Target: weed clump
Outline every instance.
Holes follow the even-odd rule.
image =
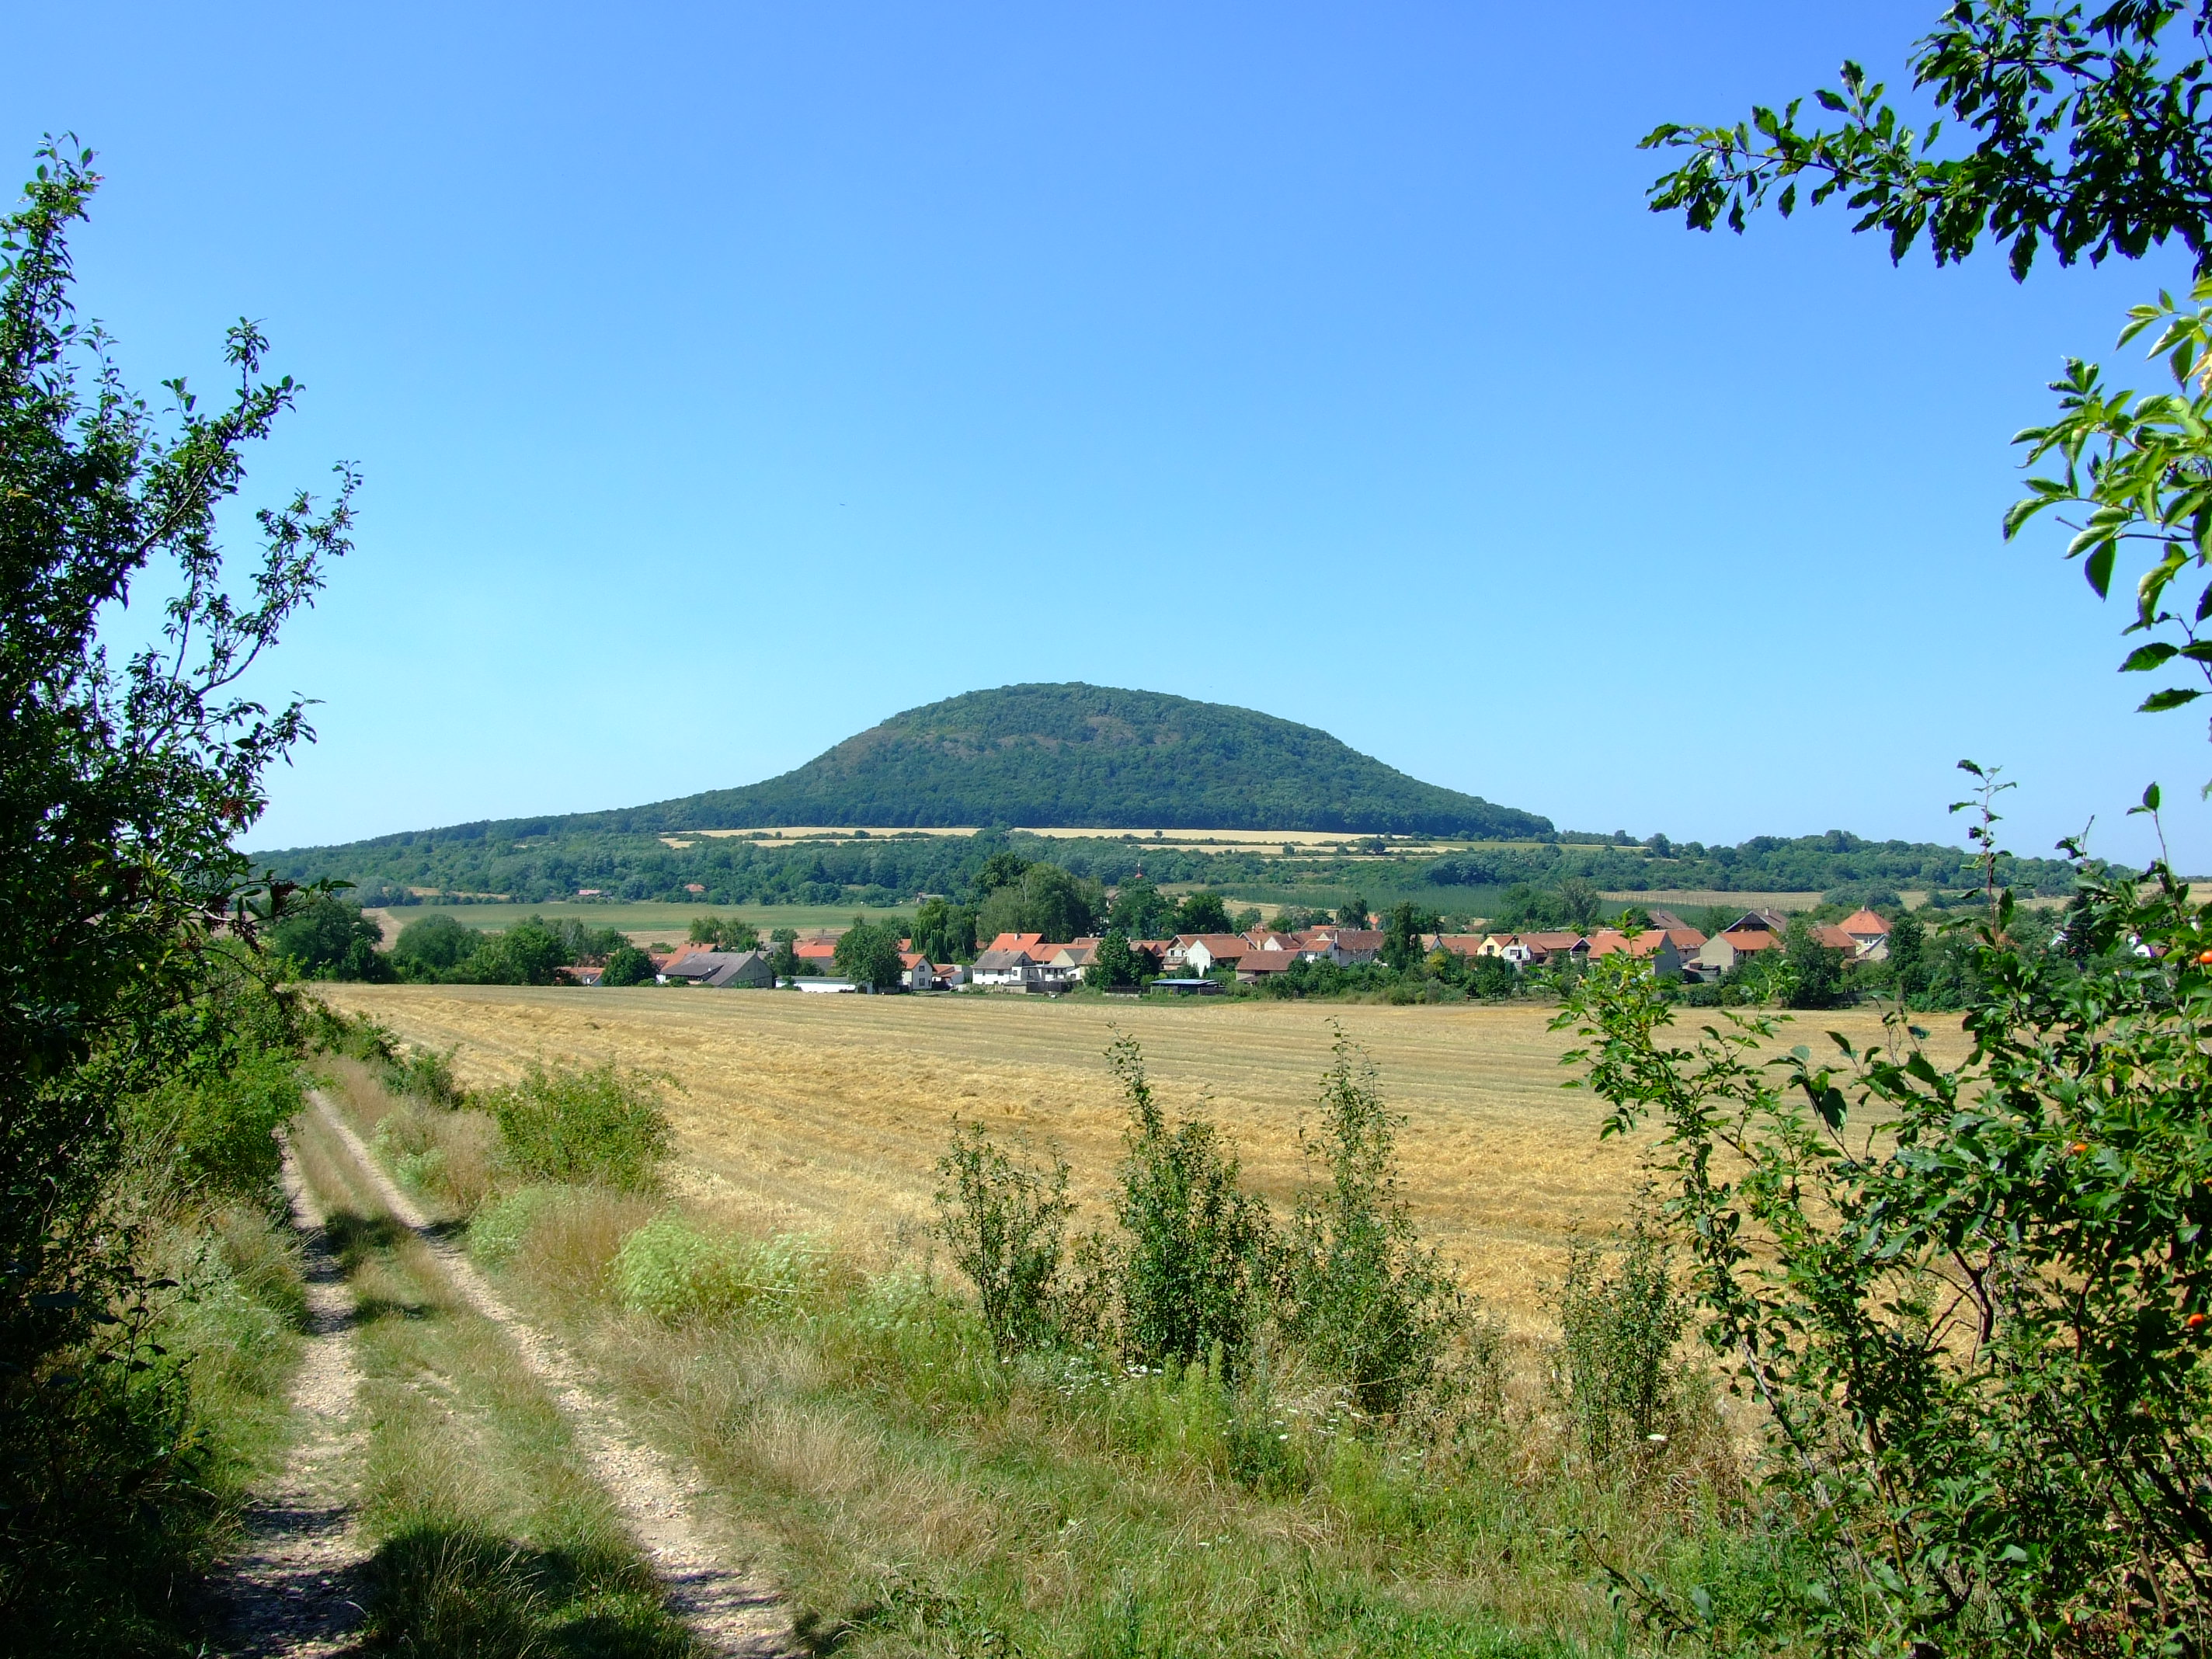
[[[1571,1243],[1567,1272],[1556,1300],[1563,1337],[1557,1353],[1554,1384],[1577,1437],[1594,1467],[1601,1467],[1625,1453],[1643,1458],[1672,1437],[1684,1381],[1674,1352],[1689,1324],[1689,1302],[1673,1282],[1671,1255],[1664,1235],[1647,1208],[1639,1212],[1620,1241],[1617,1271],[1607,1274],[1608,1251],[1578,1238]]]
[[[1107,1054],[1133,1110],[1114,1212],[1126,1239],[1120,1253],[1118,1281],[1123,1344],[1129,1358],[1151,1364],[1170,1360],[1186,1365],[1213,1355],[1224,1373],[1234,1375],[1252,1338],[1257,1302],[1265,1287],[1273,1238],[1265,1203],[1238,1188],[1239,1166],[1209,1121],[1194,1115],[1170,1130],[1152,1092],[1137,1043],[1119,1034]]]
[[[787,1234],[763,1241],[708,1234],[678,1216],[663,1214],[629,1234],[613,1261],[609,1279],[623,1307],[668,1322],[726,1319],[757,1304],[793,1303],[812,1289],[820,1279],[827,1253],[817,1243]]]
[[[1382,1103],[1371,1063],[1340,1030],[1334,1043],[1334,1061],[1322,1091],[1322,1122],[1317,1133],[1300,1133],[1307,1159],[1326,1170],[1328,1181],[1301,1197],[1290,1231],[1283,1322],[1286,1332],[1347,1384],[1362,1411],[1375,1416],[1397,1412],[1413,1395],[1438,1382],[1448,1351],[1469,1322],[1468,1301],[1439,1253],[1422,1246],[1396,1182],[1394,1118]]]
[[[672,1127],[648,1079],[620,1071],[611,1062],[596,1069],[553,1071],[533,1063],[520,1085],[492,1092],[488,1098],[507,1160],[519,1173],[534,1180],[644,1191],[657,1186],[659,1169],[672,1146]]]
[[[959,1269],[977,1289],[983,1321],[995,1351],[1001,1358],[1049,1346],[1060,1334],[1054,1300],[1072,1206],[1066,1196],[1068,1166],[1057,1154],[1042,1171],[1017,1164],[975,1123],[955,1124],[951,1146],[939,1162],[938,1228]]]

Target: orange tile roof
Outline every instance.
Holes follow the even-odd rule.
[[[1863,908],[1838,924],[1842,931],[1850,934],[1875,934],[1886,936],[1891,932],[1891,925],[1880,915],[1868,908]]]

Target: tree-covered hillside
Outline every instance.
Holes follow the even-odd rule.
[[[1475,847],[1439,857],[1311,848],[1293,856],[1249,849],[1214,851],[1157,845],[1135,836],[1053,840],[994,831],[963,838],[909,834],[795,842],[703,836],[675,847],[653,836],[591,832],[511,838],[482,825],[263,855],[284,878],[302,881],[332,878],[356,882],[365,902],[409,904],[427,895],[492,895],[533,905],[568,899],[589,888],[607,900],[719,903],[881,904],[910,902],[916,894],[966,891],[987,859],[1009,848],[1112,886],[1135,880],[1205,884],[1240,896],[1329,903],[1351,892],[1373,901],[1411,896],[1451,912],[1483,913],[1499,892],[1519,883],[1546,886],[1575,877],[1607,890],[1824,891],[1848,887],[1958,890],[1979,883],[1971,854],[1957,847],[1866,840],[1841,832],[1798,838],[1759,837],[1734,848],[1680,843],[1621,844],[1567,841]],[[2071,871],[2056,860],[2006,860],[2002,878],[2028,890],[2070,891]]]
[[[760,783],[615,811],[485,826],[496,837],[580,831],[643,832],[804,825],[1226,828],[1521,837],[1548,832],[1549,820],[1416,780],[1352,749],[1326,732],[1254,711],[1155,693],[1072,684],[1022,685],[977,691],[902,713],[848,739],[796,770]]]

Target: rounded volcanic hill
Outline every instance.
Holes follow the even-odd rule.
[[[894,715],[790,772],[754,785],[568,819],[577,827],[652,832],[795,825],[1205,828],[1520,837],[1550,831],[1548,819],[1416,780],[1351,748],[1325,732],[1251,710],[1158,693],[1073,684],[1018,685],[971,692]]]

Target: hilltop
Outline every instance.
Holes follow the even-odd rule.
[[[806,825],[1215,828],[1518,838],[1550,833],[1549,819],[1417,780],[1350,747],[1325,732],[1255,711],[1157,693],[1068,683],[976,690],[900,714],[846,739],[797,769],[762,782],[617,810],[485,826],[490,834],[642,833]]]

